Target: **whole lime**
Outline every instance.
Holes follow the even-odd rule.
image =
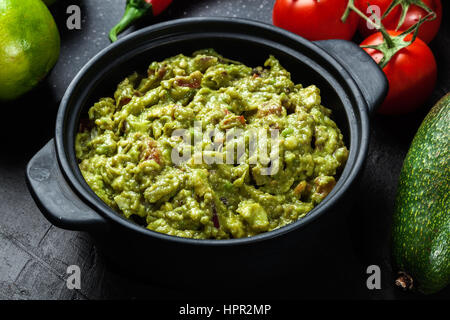
[[[37,85],[47,74],[53,67],[58,60],[60,49],[60,38],[58,30],[54,20],[51,14],[42,0],[0,0],[0,100],[12,100],[24,94]]]

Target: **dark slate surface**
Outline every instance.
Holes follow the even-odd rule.
[[[54,121],[58,103],[71,80],[85,63],[93,56],[108,45],[107,32],[122,15],[124,0],[108,0],[98,1],[80,0],[76,1],[63,1],[51,8],[62,35],[62,47],[60,60],[51,74],[38,89],[14,103],[2,106],[2,127],[1,133],[2,149],[0,160],[0,299],[76,299],[143,298],[181,299],[196,296],[186,290],[153,286],[131,279],[125,274],[116,270],[99,255],[88,234],[63,230],[52,226],[41,214],[28,192],[24,178],[24,169],[27,162],[53,135]],[[315,293],[314,297],[379,299],[408,298],[422,298],[418,296],[401,292],[392,287],[393,272],[389,260],[389,226],[398,175],[410,142],[426,112],[441,96],[450,91],[450,24],[446,18],[439,35],[431,45],[439,64],[439,82],[433,94],[422,110],[412,115],[399,118],[374,117],[369,155],[358,194],[354,195],[354,207],[351,213],[348,236],[353,241],[343,248],[343,256],[349,256],[347,273],[333,274],[333,266],[330,266],[329,282],[339,278],[344,280],[335,291]],[[274,0],[178,0],[154,22],[181,17],[208,16],[224,16],[248,18],[271,23],[271,13]],[[67,4],[78,3],[82,11],[82,30],[68,31],[65,26]],[[370,291],[365,288],[366,267],[373,264],[380,265],[382,273],[382,290]],[[68,265],[79,265],[82,271],[82,290],[70,290],[66,288],[67,270]],[[282,292],[237,293],[231,296],[220,294],[220,290],[209,290],[206,297],[285,297]],[[446,290],[430,298],[450,298],[450,289]],[[299,289],[298,297],[307,297],[308,293]]]

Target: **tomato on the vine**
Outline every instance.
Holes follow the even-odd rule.
[[[442,7],[441,0],[360,0],[356,0],[355,3],[357,8],[364,13],[365,13],[368,18],[372,16],[372,10],[369,10],[369,6],[375,9],[377,7],[379,8],[378,12],[373,12],[378,15],[383,16],[393,1],[395,1],[396,5],[392,10],[382,21],[384,27],[388,30],[404,31],[419,22],[420,19],[425,17],[429,12],[419,6],[420,4],[424,5],[430,10],[436,13],[436,19],[427,21],[422,25],[418,34],[419,38],[428,43],[435,37],[438,32],[442,19]],[[365,38],[378,31],[372,27],[365,20],[361,19],[358,28],[359,31]],[[399,28],[399,25],[403,10],[407,10],[404,21]]]
[[[277,26],[286,29],[312,41],[316,40],[337,39],[342,39],[349,40],[353,38],[357,28],[359,19],[357,15],[352,12],[345,23],[340,20],[347,6],[347,0],[277,0],[273,10],[273,23]]]
[[[389,92],[387,97],[378,111],[380,114],[404,114],[416,110],[423,104],[433,91],[437,78],[437,66],[435,58],[432,52],[425,42],[417,37],[414,42],[399,51],[394,55],[383,69],[389,82]],[[384,41],[382,33],[379,32],[370,36],[361,43],[361,46],[374,45],[379,45]],[[378,50],[371,48],[362,48],[378,63],[383,59],[384,55]],[[397,36],[401,32],[391,31],[386,31],[392,36]],[[411,41],[413,34],[408,34],[404,40]]]

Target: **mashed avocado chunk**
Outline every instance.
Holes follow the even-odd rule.
[[[336,177],[345,164],[348,154],[341,132],[331,117],[332,111],[321,105],[320,90],[314,85],[306,87],[292,82],[289,72],[283,68],[275,57],[270,56],[262,67],[251,68],[241,63],[224,58],[211,49],[197,51],[190,57],[181,54],[159,62],[152,62],[145,76],[135,73],[123,80],[112,97],[102,98],[91,107],[80,125],[75,144],[79,167],[87,183],[104,202],[118,213],[154,231],[175,236],[199,239],[222,239],[247,237],[270,231],[301,219],[328,195],[336,184]],[[258,140],[251,148],[251,142],[262,133],[267,133],[268,140]]]

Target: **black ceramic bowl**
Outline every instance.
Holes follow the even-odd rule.
[[[369,115],[383,99],[387,91],[387,82],[383,73],[367,54],[353,43],[339,40],[312,42],[270,25],[246,20],[223,18],[197,18],[170,21],[140,30],[109,46],[97,55],[80,71],[67,90],[61,102],[57,118],[55,136],[27,165],[27,179],[30,191],[43,214],[55,225],[64,229],[88,231],[106,256],[132,273],[140,274],[147,279],[157,278],[161,281],[182,284],[200,282],[204,279],[226,280],[238,279],[247,281],[279,276],[286,265],[302,267],[307,260],[313,268],[318,268],[317,256],[339,240],[339,224],[343,219],[342,198],[350,193],[350,187],[355,181],[366,157],[369,133]],[[151,61],[163,59],[180,53],[189,54],[201,48],[213,48],[226,57],[241,61],[250,66],[262,65],[269,54],[275,55],[290,73],[295,83],[316,84],[321,90],[323,104],[333,110],[334,118],[342,131],[350,150],[349,158],[336,186],[326,199],[304,218],[288,226],[250,238],[226,240],[197,240],[174,237],[148,230],[117,214],[99,199],[86,183],[79,170],[74,150],[74,140],[80,117],[101,96],[111,96],[117,84],[126,76],[136,70],[145,71]]]

